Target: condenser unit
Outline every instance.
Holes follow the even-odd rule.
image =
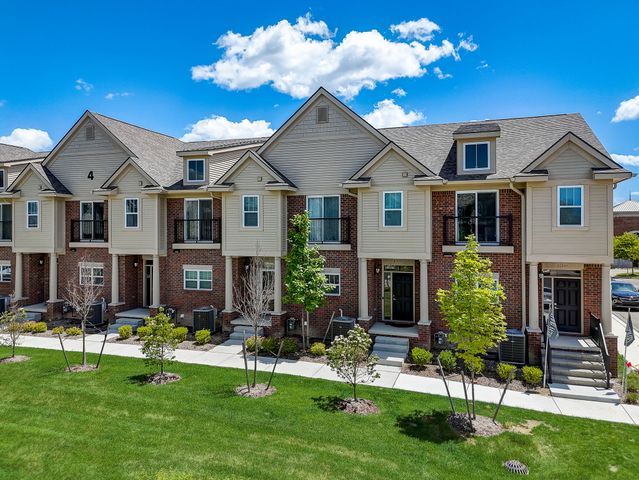
[[[2,296],[1,298],[0,296],[0,314],[10,309],[11,301],[11,297],[6,296]]]
[[[207,329],[214,333],[221,329],[221,324],[218,319],[217,313],[217,309],[213,307],[207,307],[203,308],[200,308],[193,310],[193,331],[195,331]]]
[[[333,320],[331,327],[331,339],[335,339],[335,337],[340,336],[346,336],[349,330],[353,329],[355,325],[355,318],[343,316],[339,316]]]
[[[104,323],[103,306],[103,302],[96,302],[91,305],[91,309],[89,315],[87,319],[90,324],[94,326],[99,326]]]
[[[526,355],[525,340],[525,334],[519,330],[515,329],[508,329],[506,332],[507,339],[503,341],[499,344],[499,361],[515,364],[524,364]]]

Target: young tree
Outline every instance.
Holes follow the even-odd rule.
[[[145,325],[151,329],[145,337],[142,352],[145,355],[147,364],[151,366],[157,366],[160,370],[160,377],[163,377],[165,373],[165,366],[174,359],[174,352],[177,346],[180,342],[174,333],[174,325],[169,316],[164,313],[164,309],[161,307],[156,315],[145,319]]]
[[[15,357],[15,349],[19,339],[23,332],[23,323],[27,316],[25,310],[12,303],[9,309],[2,313],[0,317],[0,334],[4,334],[4,337],[0,337],[0,344],[11,346],[12,350],[11,357]]]
[[[81,267],[79,281],[73,278],[69,280],[63,298],[71,307],[80,318],[82,334],[82,365],[86,366],[87,362],[86,353],[86,327],[89,317],[91,316],[93,305],[99,302],[102,292],[102,287],[95,284],[92,275],[86,271],[87,269]],[[81,259],[81,264],[86,263],[85,259]]]
[[[491,270],[492,263],[489,259],[481,257],[478,252],[479,246],[473,235],[469,235],[465,249],[456,253],[450,290],[437,290],[436,299],[444,318],[447,322],[450,330],[449,340],[456,345],[458,355],[470,371],[474,393],[475,372],[481,368],[481,356],[485,355],[488,349],[497,345],[506,338],[506,324],[502,306],[505,296],[501,284],[494,280]]]
[[[374,369],[379,358],[368,353],[372,343],[371,338],[365,330],[358,325],[348,332],[347,336],[339,336],[335,338],[330,349],[327,352],[328,364],[330,368],[336,372],[338,376],[346,381],[353,388],[353,399],[357,402],[357,385],[367,383],[380,376]]]
[[[614,257],[618,259],[631,261],[632,268],[632,272],[634,275],[634,263],[639,260],[639,236],[633,233],[626,232],[614,237]]]
[[[290,221],[291,226],[288,233],[289,251],[285,259],[287,267],[285,281],[286,290],[285,301],[292,304],[302,305],[306,319],[302,319],[302,344],[304,351],[309,347],[310,327],[310,314],[326,302],[325,294],[330,291],[324,272],[324,265],[325,259],[319,253],[317,248],[309,246],[310,222],[309,213],[305,211],[292,217]]]
[[[255,388],[257,373],[257,360],[259,352],[260,344],[258,340],[258,329],[263,323],[265,312],[269,311],[269,305],[274,293],[274,278],[270,275],[264,275],[264,258],[257,256],[252,257],[247,270],[239,286],[234,289],[234,303],[233,307],[245,320],[249,321],[253,331],[253,337],[255,341],[253,378],[252,385]]]

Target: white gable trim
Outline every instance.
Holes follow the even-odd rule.
[[[138,171],[149,183],[151,185],[155,186],[159,186],[159,183],[157,182],[144,171],[132,158],[128,158],[121,166],[116,169],[114,173],[110,176],[100,188],[101,189],[106,189],[113,185],[121,174],[125,172],[128,167],[131,167]]]

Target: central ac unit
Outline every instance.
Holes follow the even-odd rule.
[[[507,339],[503,341],[499,344],[499,361],[516,364],[524,364],[526,355],[525,338],[525,334],[519,330],[515,329],[508,329],[506,332]]]
[[[213,307],[206,307],[204,308],[200,308],[193,310],[193,331],[208,329],[213,333],[218,332],[221,328],[221,323],[218,319],[217,313],[217,309]]]

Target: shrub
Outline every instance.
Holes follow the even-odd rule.
[[[251,352],[255,351],[256,339],[257,338],[253,336],[249,336],[251,337],[246,338],[245,342],[247,351]],[[258,335],[257,340],[260,350],[264,338],[259,336]]]
[[[202,329],[195,332],[195,340],[197,344],[202,345],[209,343],[211,340],[211,334],[210,330],[206,329]]]
[[[543,373],[541,369],[537,367],[533,366],[524,366],[522,369],[522,375],[525,383],[531,386],[538,386],[541,382],[543,377]]]
[[[52,329],[52,333],[56,335],[61,335],[65,333],[65,330],[63,326],[59,326]]]
[[[280,342],[275,338],[273,337],[267,337],[262,339],[260,346],[260,350],[265,351],[272,353],[277,353],[279,346]]]
[[[182,342],[186,341],[187,336],[188,332],[188,328],[186,327],[175,327],[173,330],[173,334],[178,342]]]
[[[82,330],[78,327],[68,327],[65,332],[67,336],[78,336],[82,334]]]
[[[316,357],[325,356],[326,354],[326,347],[324,343],[320,342],[316,342],[311,345],[309,352],[312,356]]]
[[[625,399],[626,403],[635,405],[639,403],[639,393],[633,392],[629,392],[628,394],[627,392]]]
[[[474,376],[481,375],[485,368],[485,363],[481,358],[475,357],[469,357],[464,360],[464,365],[466,369],[470,372],[476,374]]]
[[[506,363],[498,363],[496,370],[497,375],[502,381],[506,381],[510,378],[514,378],[517,368],[517,366]]]
[[[442,366],[445,371],[450,371],[454,370],[457,364],[457,360],[456,356],[453,351],[447,350],[443,350],[439,355],[439,360]]]
[[[283,344],[281,352],[282,355],[289,355],[294,353],[298,351],[299,347],[297,342],[294,338],[286,337],[281,340],[282,344]]]
[[[424,348],[416,347],[412,349],[411,354],[412,361],[414,364],[422,367],[432,362],[433,355],[430,351]]]
[[[127,339],[131,337],[133,333],[131,325],[123,325],[118,328],[119,339]]]
[[[33,326],[32,332],[35,333],[43,333],[47,331],[47,324],[44,322],[35,322]]]
[[[36,322],[32,321],[28,321],[23,323],[22,330],[27,333],[31,333],[34,331]]]
[[[632,372],[628,374],[627,378],[628,392],[635,393],[639,393],[639,374],[636,372]]]
[[[139,326],[137,330],[137,334],[140,340],[144,340],[151,332],[151,328],[147,326]]]

